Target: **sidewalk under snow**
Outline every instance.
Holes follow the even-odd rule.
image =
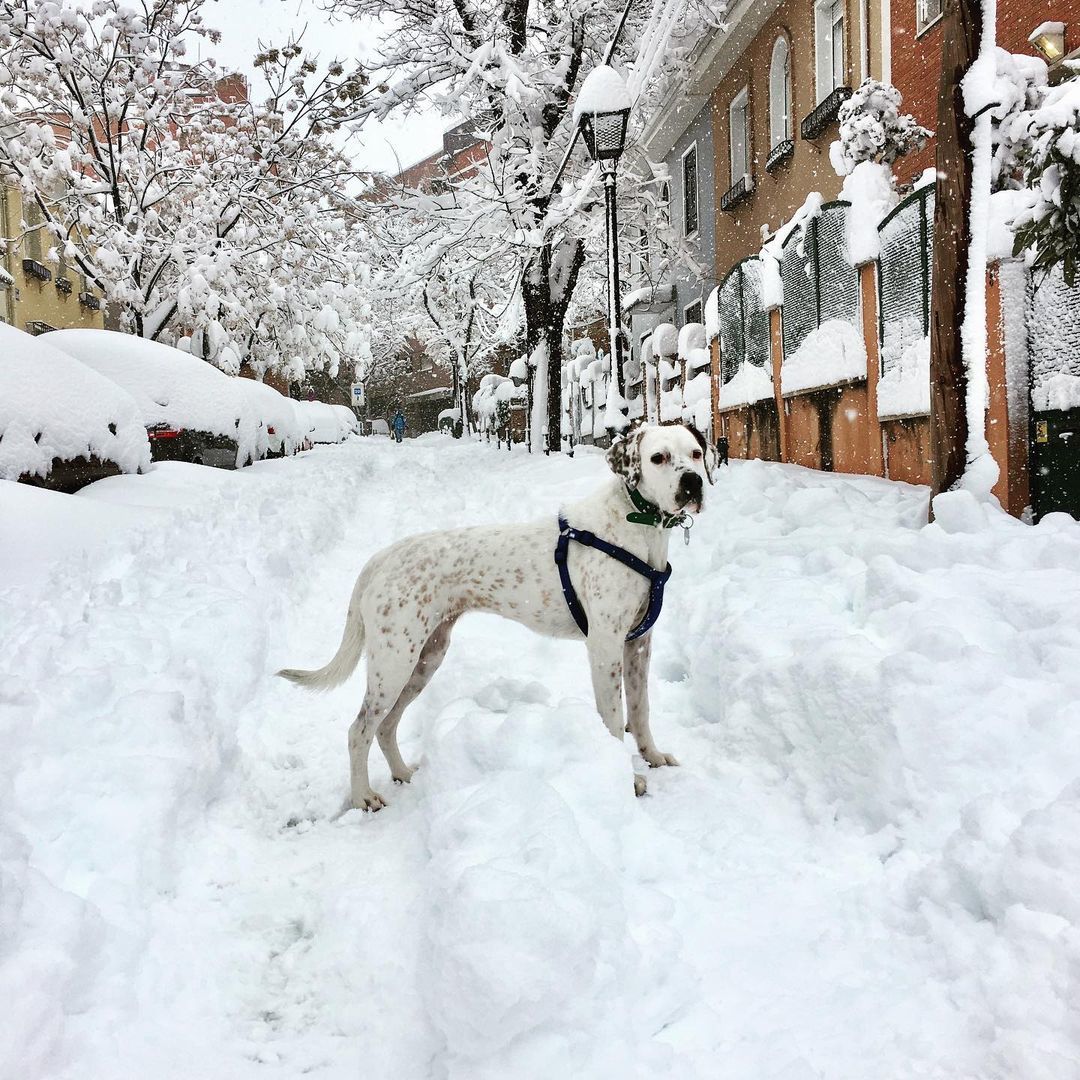
[[[591,489],[607,471],[598,452],[549,459],[432,437],[400,445],[369,438],[232,473],[171,464],[65,496],[0,483],[0,989],[4,1003],[0,1077],[24,1080],[243,1080],[249,1078],[736,1078],[740,1080],[1064,1080],[1080,1072],[1080,525],[1055,516],[1033,529],[952,495],[935,526],[921,526],[925,490],[753,461],[723,469],[688,549],[675,536],[667,606],[654,634],[653,733],[683,767],[651,772],[649,797],[634,800],[627,757],[595,716],[583,647],[543,639],[487,615],[462,620],[446,664],[400,728],[405,759],[422,764],[411,786],[395,788],[376,749],[372,782],[391,802],[383,813],[336,816],[346,792],[346,730],[362,697],[363,675],[319,698],[270,677],[280,665],[319,666],[335,651],[353,578],[370,553],[422,528],[534,518]]]

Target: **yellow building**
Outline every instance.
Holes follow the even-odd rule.
[[[67,266],[63,259],[48,260],[48,250],[55,246],[50,235],[41,226],[42,214],[32,201],[24,206],[23,194],[15,188],[0,185],[0,237],[7,239],[0,253],[0,320],[32,334],[39,334],[62,328],[104,328],[104,302],[99,291],[92,288],[76,268]],[[24,236],[22,224],[25,219],[28,229]]]

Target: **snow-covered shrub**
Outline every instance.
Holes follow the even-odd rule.
[[[1030,208],[1022,211],[1015,220],[1014,254],[1030,251],[1031,265],[1038,270],[1047,271],[1060,264],[1066,284],[1070,287],[1076,283],[1080,266],[1080,74],[1053,87],[1042,88],[1038,106],[1020,111],[1010,122],[1009,129],[1018,138],[1017,157],[1025,181],[1033,196]]]
[[[861,161],[891,165],[900,157],[923,146],[932,133],[917,123],[911,114],[901,114],[902,95],[895,87],[873,79],[865,79],[839,110],[839,139],[830,146],[830,160],[838,175],[847,176]]]

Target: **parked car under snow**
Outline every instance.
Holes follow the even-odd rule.
[[[311,442],[329,444],[342,442],[351,434],[359,431],[359,423],[351,409],[345,406],[329,404],[317,401],[296,401],[294,405]]]
[[[144,471],[150,464],[150,449],[138,406],[129,393],[61,350],[52,347],[51,338],[35,337],[0,322],[0,478],[71,492],[106,476]]]
[[[153,460],[179,460],[228,469],[237,468],[265,455],[268,437],[249,398],[233,379],[204,361],[173,347],[134,336],[106,330],[62,330],[49,334],[49,342],[129,392],[138,406],[149,438]]]
[[[242,393],[247,396],[263,426],[267,437],[266,456],[274,458],[289,456],[304,448],[308,433],[297,412],[296,403],[265,383],[246,378],[237,378],[236,382]]]

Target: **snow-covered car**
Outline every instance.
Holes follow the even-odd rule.
[[[153,460],[182,460],[227,469],[238,468],[264,456],[268,437],[248,397],[235,380],[204,361],[170,346],[110,330],[60,330],[49,335],[50,343],[122,387],[136,400],[150,443]]]
[[[300,421],[295,407],[296,403],[265,383],[246,378],[237,378],[237,384],[250,401],[265,430],[267,439],[266,457],[278,457],[291,456],[304,447],[307,431]]]
[[[370,434],[390,437],[390,430],[388,422],[385,419],[377,418],[370,421]]]
[[[330,406],[334,411],[338,421],[342,440],[353,434],[359,434],[361,429],[360,421],[353,410],[347,406],[334,404]]]
[[[50,338],[35,337],[0,322],[0,478],[71,492],[105,476],[143,471],[150,466],[150,449],[138,406],[131,396],[117,385],[51,345]]]
[[[301,426],[305,428],[312,443],[334,444],[344,441],[355,428],[357,423],[355,416],[346,406],[336,406],[317,401],[299,401],[294,403],[301,420]]]

